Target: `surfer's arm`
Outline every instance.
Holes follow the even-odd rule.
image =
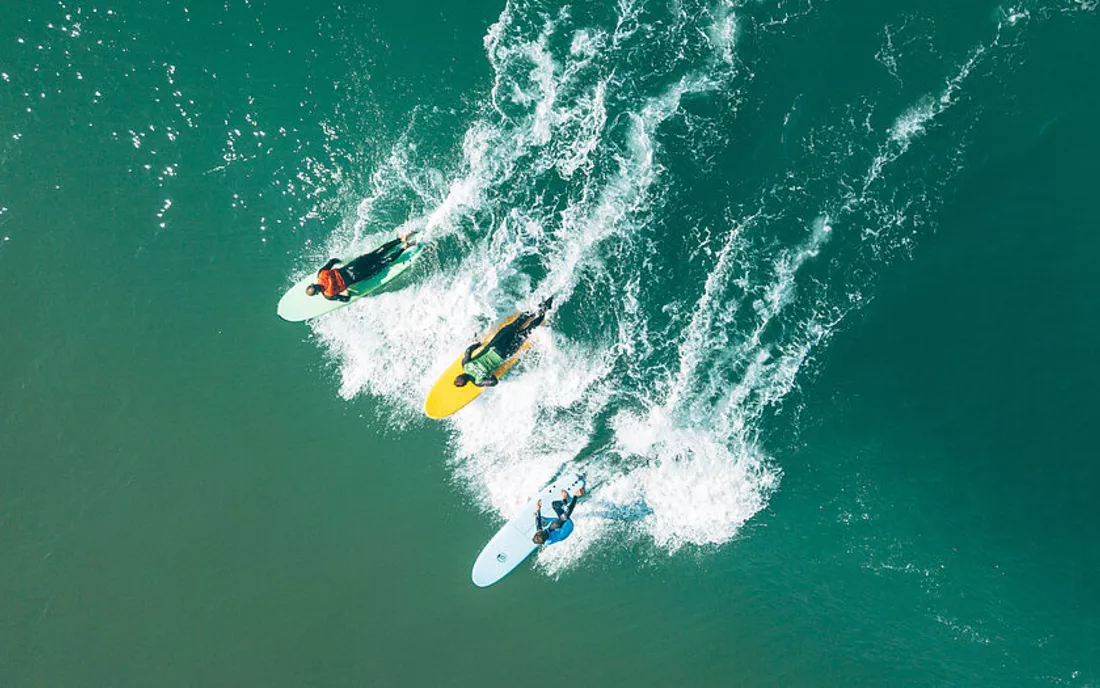
[[[326,295],[325,298],[332,301],[348,302],[350,300],[350,296],[346,294],[337,294],[331,297]]]
[[[322,267],[321,271],[332,269],[334,265],[340,262],[340,258],[333,258]]]
[[[475,381],[475,385],[482,388],[495,386],[498,384],[498,380],[494,375],[490,374],[483,380],[479,381]]]
[[[465,350],[462,360],[462,365],[466,365],[469,361],[471,357],[473,351],[478,347],[480,342],[475,342]]]

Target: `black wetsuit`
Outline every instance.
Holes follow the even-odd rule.
[[[523,313],[512,322],[498,331],[490,341],[489,346],[495,349],[500,356],[506,359],[511,357],[517,352],[531,332],[542,323],[545,318],[545,313]]]
[[[488,343],[487,347],[493,348],[501,358],[506,359],[511,357],[518,351],[532,331],[545,320],[545,311],[537,313],[523,313],[510,323],[499,330]],[[499,382],[494,375],[489,375],[482,380],[473,380],[474,384],[480,387],[493,387]],[[480,346],[480,342],[474,342],[464,353],[462,361],[463,367],[467,364],[472,356],[474,350]]]
[[[403,250],[393,250],[399,248],[403,242],[400,237],[384,244],[373,251],[357,258],[337,270],[344,279],[347,286],[369,279],[375,275],[381,270],[396,260]],[[336,261],[331,261],[324,269],[329,269]]]
[[[557,516],[553,521],[542,516],[540,511],[536,513],[536,530],[545,530],[549,533],[562,527],[569,520],[578,499],[577,495],[569,496],[568,504],[563,500],[554,500],[551,505]]]

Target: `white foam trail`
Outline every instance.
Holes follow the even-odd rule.
[[[650,457],[645,466],[626,476],[653,511],[643,524],[654,541],[672,551],[686,545],[718,544],[732,539],[749,518],[766,506],[768,498],[779,484],[780,473],[756,445],[757,422],[766,407],[789,393],[809,347],[816,342],[811,336],[777,357],[772,344],[763,340],[763,334],[792,299],[799,269],[818,254],[831,232],[827,220],[821,217],[804,245],[783,251],[772,263],[773,282],[762,289],[764,297],[752,303],[756,326],[733,342],[729,339],[743,300],[729,293],[743,234],[763,218],[757,213],[734,225],[717,257],[678,347],[679,361],[664,402],[656,402],[643,414],[626,410],[613,418],[617,451],[626,455]]]
[[[607,50],[630,51],[643,6],[624,1],[614,29],[591,27],[571,31],[566,13],[536,20],[522,3],[510,2],[484,38],[494,75],[488,115],[473,122],[463,138],[461,170],[448,182],[421,183],[403,141],[371,178],[370,191],[360,204],[352,233],[336,233],[328,249],[338,255],[382,241],[385,235],[367,232],[370,218],[393,194],[409,193],[425,201],[430,211],[406,224],[422,228],[423,240],[435,244],[460,234],[466,250],[460,259],[450,254],[436,272],[421,267],[410,284],[314,322],[314,332],[339,365],[343,397],[365,393],[388,399],[394,407],[392,422],[401,425],[417,417],[427,389],[470,337],[513,308],[517,298],[531,305],[538,297],[521,264],[536,256],[546,270],[537,292],[556,293],[563,304],[581,281],[603,275],[606,243],[613,238],[627,248],[651,216],[662,171],[656,137],[660,125],[678,113],[684,98],[721,89],[731,73],[736,22],[728,2],[712,15],[713,30],[697,34],[709,43],[712,61],[698,70],[672,78],[663,90],[614,116],[621,127],[610,132],[609,97],[614,89],[633,88],[636,80],[612,78]],[[624,328],[605,341],[573,341],[551,327],[536,332],[533,350],[501,389],[493,391],[451,419],[454,478],[486,508],[506,516],[560,466],[590,444],[597,420],[612,398],[622,394],[621,380],[612,375],[624,353],[647,344],[635,338],[645,327],[634,284],[635,300],[622,308]],[[605,482],[598,497],[606,517],[578,512],[578,531],[567,546],[548,549],[541,562],[555,573],[608,530],[624,526],[605,514],[621,514],[637,505],[646,516],[631,527],[666,548],[726,540],[765,503],[768,481],[751,462],[733,459],[727,438],[679,422],[655,409],[649,423],[668,430],[660,441],[632,445],[644,463],[620,475],[595,463],[589,480]],[[548,174],[573,183],[563,205],[525,193],[548,182]],[[694,519],[684,496],[715,480],[714,497]],[[567,53],[554,52],[555,36],[570,30]],[[490,226],[483,224],[499,204],[508,211]],[[393,351],[424,366],[393,364]],[[617,91],[616,103],[639,102]]]
[[[732,69],[735,64],[735,54],[736,40],[738,36],[738,24],[734,9],[733,2],[720,3],[711,13],[715,21],[708,31],[708,36],[716,52],[724,63]]]
[[[615,416],[614,425],[619,450],[631,455],[650,457],[649,462],[623,476],[619,488],[628,494],[640,495],[651,512],[640,522],[646,532],[658,545],[673,551],[685,545],[721,544],[734,537],[742,525],[765,506],[769,495],[778,482],[778,473],[767,469],[763,458],[751,444],[743,444],[705,427],[685,427],[683,423],[672,418],[664,407],[654,407],[645,415],[625,412]]]
[[[956,73],[947,81],[943,90],[936,96],[927,96],[911,107],[898,117],[891,128],[887,139],[872,163],[864,180],[862,193],[866,194],[871,185],[880,178],[885,167],[905,154],[914,140],[924,134],[931,122],[953,105],[959,92],[975,67],[986,53],[989,48],[985,45],[978,45]],[[991,45],[996,46],[1000,39],[1000,26],[998,32]]]
[[[734,225],[718,255],[718,259],[715,266],[708,275],[703,291],[688,325],[681,335],[680,364],[668,403],[674,407],[681,403],[683,396],[693,388],[693,380],[704,359],[705,352],[709,349],[724,349],[728,342],[724,340],[714,341],[715,320],[717,316],[716,302],[721,298],[735,264],[735,249],[742,233],[761,217],[759,212]],[[735,317],[739,304],[733,301],[725,312],[728,319]]]
[[[638,230],[630,217],[645,214],[650,202],[649,192],[660,171],[654,160],[656,149],[654,134],[657,127],[676,112],[684,95],[706,91],[714,87],[715,83],[704,78],[685,78],[681,79],[664,93],[647,101],[639,113],[626,113],[629,123],[625,155],[618,156],[618,172],[601,189],[594,204],[578,203],[570,205],[561,215],[561,236],[565,239],[552,251],[547,280],[550,292],[568,297],[576,283],[584,260],[598,258],[596,246],[616,233],[628,233]]]
[[[789,395],[813,350],[821,345],[849,311],[861,302],[857,294],[844,294],[844,300],[830,301],[829,286],[803,275],[818,258],[833,234],[833,220],[827,212],[815,219],[803,244],[779,251],[762,281],[761,256],[744,236],[769,217],[761,210],[734,224],[678,341],[678,365],[670,370],[668,383],[653,382],[646,411],[622,410],[613,417],[617,453],[646,458],[645,467],[632,470],[617,482],[645,495],[645,502],[653,511],[642,520],[647,535],[670,551],[682,546],[724,542],[736,536],[739,527],[767,503],[767,498],[781,477],[755,443],[765,413]],[[898,119],[868,171],[862,195],[847,195],[838,212],[846,218],[862,205],[882,210],[869,188],[885,167],[900,158],[932,119],[957,102],[958,93],[987,49],[980,45],[933,103],[916,106]],[[753,280],[731,278],[736,267],[753,266]],[[799,284],[811,286],[809,293],[799,297]],[[885,216],[889,222],[901,223],[905,218]],[[838,286],[845,291],[851,283],[841,279]]]
[[[758,445],[765,416],[788,397],[816,350],[859,299],[848,276],[832,287],[817,274],[828,267],[835,223],[865,211],[882,212],[876,181],[957,97],[987,48],[979,47],[938,95],[904,112],[876,146],[864,177],[846,180],[837,207],[796,224],[806,232],[802,240],[777,248],[770,229],[787,211],[766,195],[759,209],[733,221],[698,293],[672,297],[650,290],[652,224],[667,195],[661,130],[691,98],[728,97],[736,73],[739,25],[732,2],[691,13],[678,4],[668,16],[650,17],[661,9],[623,0],[607,26],[575,26],[567,11],[543,12],[536,3],[510,0],[483,42],[494,75],[485,109],[464,132],[461,161],[450,174],[425,175],[408,145],[395,152],[376,171],[351,233],[337,236],[329,250],[366,247],[386,237],[367,232],[371,219],[397,194],[417,198],[425,210],[408,221],[440,255],[426,258],[400,290],[377,296],[314,322],[314,332],[339,366],[342,396],[367,393],[387,400],[394,424],[418,423],[424,396],[437,376],[475,335],[501,317],[553,293],[560,308],[596,316],[577,337],[552,319],[534,335],[534,348],[505,382],[451,419],[451,466],[456,484],[486,510],[506,518],[559,467],[598,449],[581,463],[598,490],[576,515],[577,533],[565,544],[541,551],[538,563],[553,576],[563,571],[594,543],[634,536],[667,551],[729,542],[768,502],[782,475]],[[575,299],[580,295],[608,298],[605,309]],[[657,324],[652,312],[669,313],[667,324]],[[610,446],[592,447],[595,438],[609,438]]]

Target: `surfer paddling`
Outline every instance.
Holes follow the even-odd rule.
[[[541,303],[537,311],[521,313],[510,323],[499,330],[478,354],[473,353],[482,343],[476,342],[467,348],[462,359],[463,372],[454,379],[454,386],[462,387],[471,382],[479,387],[491,387],[497,384],[498,380],[494,373],[503,363],[517,353],[533,330],[544,321],[547,310],[551,307],[553,300],[552,296]]]
[[[306,287],[306,292],[310,297],[321,293],[326,299],[347,302],[351,297],[347,292],[349,287],[356,283],[369,279],[397,260],[403,251],[415,245],[409,238],[416,232],[410,232],[386,243],[369,253],[362,255],[341,267],[335,267],[341,260],[334,257],[318,271],[317,282]]]
[[[537,500],[535,515],[536,531],[532,539],[536,545],[553,544],[565,539],[572,533],[572,528],[563,528],[570,519],[577,500],[586,492],[582,486],[571,497],[565,489],[561,491],[562,499],[553,501],[551,505],[558,518],[551,520],[541,515],[541,500]]]

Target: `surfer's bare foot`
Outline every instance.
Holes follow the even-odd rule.
[[[581,487],[576,491],[575,496],[578,497],[582,497],[585,492],[585,488]]]
[[[561,493],[563,500],[567,500],[569,496],[567,491],[565,490],[561,490]]]

